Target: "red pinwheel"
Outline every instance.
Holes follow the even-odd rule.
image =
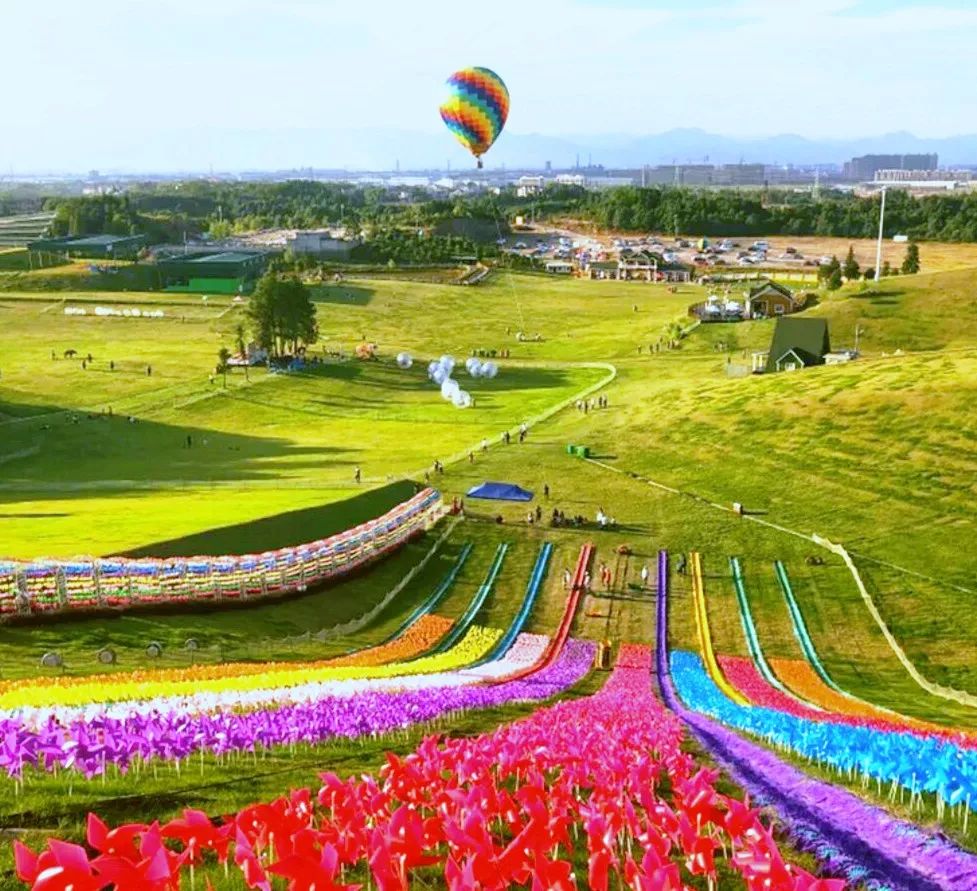
[[[171,820],[161,828],[162,837],[181,841],[190,863],[196,864],[200,862],[204,851],[211,850],[217,853],[219,861],[223,862],[226,858],[230,839],[227,833],[222,832],[215,826],[207,815],[199,810],[185,809],[182,817]]]
[[[125,824],[110,830],[104,822],[94,813],[89,813],[87,819],[87,831],[86,835],[89,846],[104,855],[114,855],[124,857],[131,860],[139,859],[140,852],[136,840],[149,829],[148,825],[139,823]]]
[[[317,859],[310,856],[292,854],[268,867],[268,872],[285,877],[289,880],[288,891],[358,891],[362,885],[336,883],[335,879],[339,870],[340,860],[336,848],[328,844],[323,847],[320,855]]]
[[[234,858],[236,865],[240,868],[248,888],[257,888],[261,891],[270,891],[271,886],[266,873],[251,844],[238,825],[236,829]]]
[[[49,839],[48,844],[50,860],[44,854],[37,858],[36,866],[39,870],[33,878],[32,887],[35,891],[98,891],[110,882],[92,873],[92,866],[85,851],[81,846],[53,839]]]
[[[114,855],[102,855],[95,859],[92,864],[99,876],[119,891],[133,891],[137,889],[149,891],[162,891],[179,888],[179,879],[178,872],[174,870],[165,849],[160,846],[152,855],[136,861],[124,856]]]

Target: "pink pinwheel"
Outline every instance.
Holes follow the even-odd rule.
[[[453,856],[448,856],[445,865],[445,878],[449,891],[477,891],[481,887],[475,878],[473,865],[471,859],[466,859],[464,866],[460,866]]]
[[[18,878],[26,884],[33,885],[38,875],[44,870],[56,865],[53,855],[49,849],[36,854],[19,840],[14,840],[13,849],[15,864],[15,872]]]
[[[378,891],[407,891],[408,885],[406,875],[395,867],[388,836],[377,827],[371,835],[368,862],[370,870],[376,884]]]
[[[828,879],[818,878],[809,874],[805,870],[795,867],[794,870],[794,883],[791,887],[792,891],[845,891],[847,883],[843,880],[839,879]]]
[[[662,861],[655,850],[647,850],[639,868],[630,855],[626,858],[625,867],[625,878],[629,887],[637,891],[683,891],[683,887],[678,866],[674,863]]]

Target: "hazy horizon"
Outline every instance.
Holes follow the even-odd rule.
[[[5,29],[24,38],[7,43],[7,69],[24,75],[7,93],[0,143],[0,171],[151,171],[394,167],[466,167],[470,160],[443,127],[436,111],[446,75],[465,64],[486,64],[506,79],[512,98],[509,124],[486,163],[566,166],[578,151],[600,152],[675,130],[699,129],[744,147],[784,135],[822,144],[870,143],[894,132],[917,132],[920,144],[973,133],[975,104],[971,89],[977,64],[969,48],[977,31],[977,9],[962,0],[811,0],[799,8],[770,0],[739,0],[688,7],[677,0],[542,0],[530,5],[506,0],[469,6],[418,0],[408,5],[367,0],[353,6],[309,0],[174,0],[165,9],[119,0],[98,0],[82,6],[56,0],[42,8],[19,4],[3,13]],[[669,145],[634,163],[688,162]],[[744,158],[773,163],[783,158]]]

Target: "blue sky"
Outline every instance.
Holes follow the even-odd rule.
[[[740,137],[784,133],[840,138],[906,130],[931,138],[976,131],[977,2],[893,0],[740,0],[694,3],[665,0],[458,0],[452,2],[347,0],[172,0],[159,4],[136,0],[48,0],[44,3],[7,3],[0,17],[4,40],[5,91],[0,129],[0,170],[34,168],[141,167],[155,160],[151,145],[178,132],[188,158],[195,134],[200,138],[201,167],[239,130],[265,141],[288,130],[327,128],[340,141],[323,163],[353,163],[342,155],[341,134],[358,130],[440,132],[437,108],[445,75],[466,64],[488,65],[503,75],[512,92],[511,133],[565,134],[654,133],[677,127],[695,127]]]

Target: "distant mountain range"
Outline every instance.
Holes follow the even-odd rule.
[[[644,164],[699,163],[719,164],[745,162],[787,165],[842,163],[855,156],[873,153],[938,153],[941,166],[977,164],[977,134],[934,139],[921,138],[907,132],[895,132],[883,135],[846,140],[813,139],[791,134],[751,138],[730,137],[693,128],[672,130],[648,136],[618,135],[552,137],[514,134],[504,136],[492,152],[492,164],[541,166],[549,159],[555,167],[573,166],[578,156],[582,165],[589,159],[606,167],[638,167]]]
[[[171,129],[122,137],[92,128],[66,143],[38,139],[34,146],[28,133],[18,138],[23,144],[0,145],[0,170],[26,167],[5,154],[12,151],[31,160],[31,172],[60,171],[142,172],[280,170],[300,168],[366,170],[392,170],[398,162],[401,170],[467,169],[473,162],[446,132],[373,129],[338,130],[323,128],[267,130],[200,128],[190,131]],[[977,165],[977,134],[925,139],[905,131],[854,139],[816,139],[790,134],[750,138],[725,136],[698,129],[674,129],[658,134],[641,136],[622,134],[548,136],[505,132],[485,159],[488,168],[542,168],[548,160],[557,169],[592,163],[609,168],[635,168],[644,164],[753,162],[786,165],[839,163],[865,153],[938,153],[941,166]]]

